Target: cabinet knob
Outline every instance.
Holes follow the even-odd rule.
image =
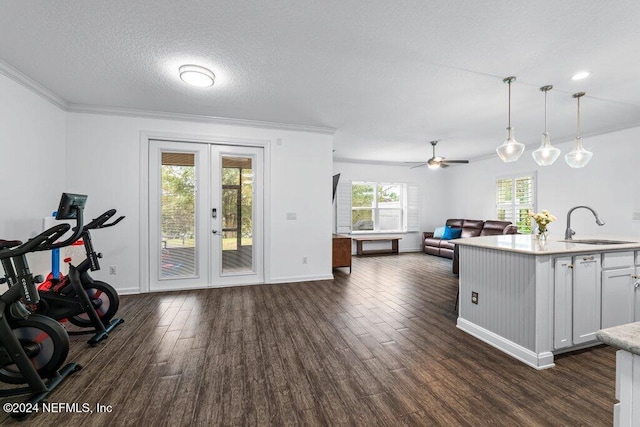
[[[583,261],[593,261],[594,259],[594,257],[592,256],[588,256],[590,257],[583,257]]]
[[[637,279],[640,277],[637,275],[632,275],[631,278],[633,279]]]
[[[569,264],[566,266],[570,269],[573,269],[574,268],[573,264]]]

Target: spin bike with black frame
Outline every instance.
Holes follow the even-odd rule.
[[[39,276],[34,278],[29,269],[26,253],[49,250],[66,246],[77,240],[82,231],[82,212],[87,196],[63,193],[58,219],[76,219],[76,226],[71,236],[62,242],[54,243],[71,229],[70,224],[60,224],[50,228],[24,243],[17,241],[0,240],[0,260],[5,270],[5,277],[0,281],[9,285],[9,289],[0,296],[0,381],[12,384],[26,384],[25,387],[0,390],[0,397],[5,397],[30,394],[22,410],[11,412],[13,418],[23,418],[29,414],[28,408],[43,401],[65,378],[82,368],[79,364],[69,363],[59,370],[65,361],[69,350],[69,338],[65,329],[57,322],[45,316],[30,313],[22,303],[33,304],[40,300],[35,283],[43,279]]]
[[[95,252],[89,230],[111,227],[123,220],[123,216],[108,224],[104,224],[117,213],[115,209],[111,209],[85,225],[78,239],[83,240],[87,258],[76,267],[68,261],[69,273],[57,279],[51,278],[39,286],[40,303],[35,306],[35,313],[51,317],[59,321],[67,320],[77,326],[85,328],[92,327],[92,329],[83,331],[68,331],[68,335],[95,334],[86,342],[93,346],[108,337],[108,333],[125,321],[119,318],[111,320],[119,308],[119,298],[116,290],[107,283],[95,280],[89,275],[89,271],[98,271],[100,267],[98,259],[103,255]]]

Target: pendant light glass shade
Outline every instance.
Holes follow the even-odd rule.
[[[495,150],[503,162],[514,162],[520,157],[524,150],[525,146],[522,144],[516,141],[513,135],[513,129],[510,123],[510,113],[511,91],[511,84],[516,78],[512,76],[504,79],[503,82],[508,83],[509,87],[509,106],[508,104],[509,117],[507,131],[508,129],[508,136],[504,143]]]
[[[569,153],[565,155],[565,160],[568,165],[573,168],[580,168],[585,166],[592,159],[593,153],[588,151],[584,149],[582,145],[582,141],[580,137],[576,137],[575,142],[575,146],[573,150]]]
[[[537,164],[543,166],[547,166],[552,164],[556,161],[560,154],[561,150],[557,148],[552,146],[550,141],[549,134],[545,131],[542,135],[542,142],[540,147],[532,153],[533,158]]]
[[[585,95],[584,91],[573,95],[574,98],[577,98],[578,102],[577,127],[577,136],[575,140],[575,145],[573,150],[569,153],[565,155],[565,160],[568,165],[573,168],[579,168],[583,167],[588,164],[594,154],[584,149],[582,145],[582,141],[580,135],[580,98]]]
[[[550,84],[539,89],[545,93],[545,122],[544,131],[542,135],[542,141],[540,147],[532,153],[532,155],[536,163],[541,166],[547,166],[552,164],[556,161],[560,154],[560,149],[552,146],[550,140],[546,125],[547,123],[547,92],[553,88]]]
[[[503,144],[496,149],[496,152],[503,162],[513,162],[518,160],[524,150],[524,145],[516,141],[513,135],[513,128],[508,126],[508,137]]]

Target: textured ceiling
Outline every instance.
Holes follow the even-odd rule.
[[[430,157],[429,140],[440,139],[438,154],[451,158],[479,158],[491,154],[507,135],[507,87],[501,80],[508,75],[517,75],[512,97],[512,121],[517,139],[531,147],[538,146],[543,128],[544,95],[537,88],[550,83],[548,129],[554,142],[567,141],[575,136],[576,103],[571,94],[582,90],[588,93],[581,103],[583,136],[640,125],[640,57],[640,4],[637,0],[523,1],[428,1],[420,0],[390,1],[278,0],[193,1],[71,0],[61,1],[3,0],[0,4],[0,59],[76,107],[93,106],[223,117],[335,128],[335,158],[377,161],[414,161]],[[207,66],[217,75],[216,85],[205,90],[185,86],[178,78],[177,68],[186,62]],[[583,68],[593,73],[588,79],[576,82],[569,78]]]

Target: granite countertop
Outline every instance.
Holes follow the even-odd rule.
[[[609,345],[628,351],[637,355],[640,355],[640,322],[633,323],[622,325],[600,330],[596,333],[597,338],[601,341]]]
[[[534,255],[548,255],[557,254],[582,253],[607,252],[625,250],[633,250],[640,249],[640,237],[599,235],[595,236],[574,236],[574,240],[593,239],[600,239],[624,241],[629,243],[615,244],[590,244],[578,243],[571,241],[564,241],[563,236],[557,235],[551,235],[543,246],[536,240],[534,235],[497,235],[458,239],[452,240],[457,244],[504,251],[524,253]]]

